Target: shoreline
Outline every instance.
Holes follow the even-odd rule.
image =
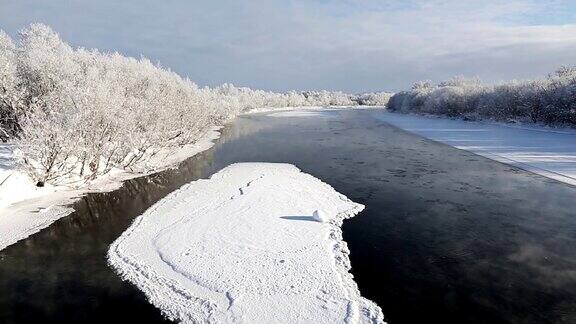
[[[576,146],[574,139],[576,139],[576,130],[570,129],[547,128],[536,125],[513,125],[484,121],[469,121],[432,116],[409,114],[404,114],[386,111],[386,112],[375,115],[376,119],[403,130],[433,141],[448,145],[456,149],[467,151],[500,163],[521,169],[531,173],[569,185],[576,186]]]
[[[172,153],[166,153],[163,165],[149,172],[139,173],[133,173],[126,171],[116,172],[105,176],[92,182],[86,187],[77,189],[61,186],[52,192],[16,202],[6,207],[0,209],[0,251],[13,244],[48,227],[54,222],[63,217],[70,215],[74,210],[68,206],[89,193],[113,191],[123,185],[124,181],[149,175],[176,167],[181,162],[213,147],[221,135],[220,130],[225,126],[212,126],[197,142],[180,148]]]

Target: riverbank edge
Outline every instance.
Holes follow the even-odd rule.
[[[194,144],[184,146],[171,153],[163,164],[152,171],[143,173],[134,173],[127,171],[119,172],[94,181],[86,187],[77,189],[65,187],[58,188],[54,191],[38,197],[20,201],[0,210],[0,251],[48,227],[54,222],[63,217],[70,215],[74,210],[69,206],[87,194],[109,192],[113,191],[122,186],[125,181],[132,179],[143,177],[177,167],[181,162],[213,147],[220,136],[220,130],[225,126],[213,126]]]

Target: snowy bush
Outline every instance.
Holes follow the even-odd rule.
[[[388,92],[379,92],[375,93],[368,93],[357,95],[351,99],[360,105],[377,106],[387,106],[388,103],[393,94]]]
[[[410,91],[403,91],[391,97],[387,108],[391,111],[425,113],[470,118],[485,118],[506,121],[514,121],[544,123],[550,125],[563,125],[576,126],[576,68],[562,67],[554,73],[545,78],[526,81],[513,81],[491,86],[482,84],[476,79],[466,79],[459,77],[433,86],[430,82],[420,82],[414,85]]]
[[[146,172],[151,167],[146,162],[160,151],[171,150],[194,142],[211,127],[253,108],[299,106],[343,106],[355,104],[352,96],[339,92],[317,91],[278,93],[233,86],[228,84],[213,88],[200,88],[191,81],[144,58],[137,59],[123,56],[117,53],[107,53],[68,46],[51,28],[41,24],[33,24],[20,32],[17,45],[4,33],[0,31],[0,140],[11,139],[15,142],[22,166],[35,181],[59,183],[66,182],[87,182],[109,172],[115,168]]]
[[[306,100],[307,106],[345,106],[354,105],[354,103],[351,99],[351,96],[341,92],[331,92],[324,90],[320,91],[310,91],[302,92]]]

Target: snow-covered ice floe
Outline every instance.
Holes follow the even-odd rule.
[[[377,118],[395,126],[433,140],[450,145],[459,149],[466,150],[503,163],[515,166],[534,173],[572,185],[576,185],[576,129],[554,129],[533,125],[527,126],[509,125],[500,123],[476,122],[424,116],[399,114],[386,112],[377,114]]]
[[[118,273],[141,289],[152,303],[170,319],[184,322],[309,323],[366,323],[383,322],[382,311],[376,304],[362,297],[350,273],[349,251],[341,235],[340,225],[345,218],[353,217],[365,207],[351,201],[328,185],[288,164],[254,163],[232,164],[214,175],[210,179],[191,182],[160,201],[136,219],[129,229],[111,245],[108,255],[109,262]],[[323,222],[315,221],[314,211],[320,211]]]

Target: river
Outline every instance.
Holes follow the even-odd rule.
[[[389,125],[373,117],[382,110],[359,109],[296,114],[286,113],[264,113],[242,116],[223,129],[223,134],[214,147],[187,160],[174,169],[128,181],[115,192],[89,194],[74,204],[75,213],[61,219],[43,231],[0,251],[0,322],[12,323],[33,322],[80,322],[129,321],[145,323],[163,321],[158,311],[146,301],[144,295],[128,283],[122,282],[106,262],[107,247],[129,226],[133,219],[171,191],[190,181],[207,177],[233,162],[275,162],[290,163],[331,185],[354,201],[366,205],[366,210],[343,224],[343,235],[351,252],[352,272],[363,296],[372,300],[382,307],[386,320],[392,323],[444,322],[449,323],[549,323],[576,321],[576,188],[419,137]]]

